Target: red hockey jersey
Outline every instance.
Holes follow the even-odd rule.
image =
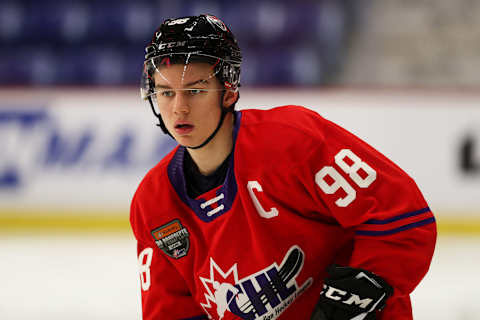
[[[194,199],[187,195],[182,164],[186,148],[178,146],[147,174],[138,188],[131,205],[131,224],[137,241],[141,280],[143,319],[309,319],[320,294],[328,265],[335,263],[366,269],[379,275],[394,287],[394,293],[377,319],[413,319],[409,295],[428,270],[435,245],[436,229],[434,217],[414,181],[396,165],[360,139],[310,110],[295,105],[265,110],[244,110],[236,113],[234,131],[234,149],[224,184]]]

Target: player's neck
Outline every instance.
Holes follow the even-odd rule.
[[[213,139],[205,146],[199,149],[187,149],[190,155],[200,171],[204,175],[208,175],[214,172],[224,161],[232,151],[233,143],[233,114],[229,112],[225,117],[223,124]]]

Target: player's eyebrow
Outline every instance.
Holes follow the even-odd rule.
[[[193,81],[188,83],[183,86],[188,87],[189,87],[193,86],[197,84],[208,84],[208,80],[204,79],[200,79],[200,80]],[[172,87],[168,85],[157,84],[156,83],[155,88],[160,89],[172,89]]]
[[[157,84],[156,83],[155,88],[160,89],[172,89],[170,86],[166,85]]]
[[[208,80],[206,79],[199,79],[201,80],[194,81],[186,84],[185,86],[190,87],[188,86],[192,86],[198,84],[207,84],[208,82]]]

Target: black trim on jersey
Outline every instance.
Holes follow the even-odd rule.
[[[212,174],[208,175],[204,175],[199,171],[198,167],[191,157],[188,151],[184,153],[183,169],[185,176],[187,193],[190,198],[196,198],[201,195],[219,186],[224,182],[229,166],[229,160],[232,154],[231,152],[227,157],[222,163]]]

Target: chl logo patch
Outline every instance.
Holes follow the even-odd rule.
[[[178,219],[175,219],[167,224],[153,230],[151,232],[157,246],[169,256],[173,258],[178,259],[187,255],[189,248],[189,233],[187,229],[183,227]]]
[[[302,284],[297,283],[296,278],[303,268],[304,254],[300,247],[294,245],[288,251],[280,264],[274,262],[269,266],[239,280],[236,262],[226,273],[221,269],[214,260],[210,257],[210,277],[199,277],[205,289],[205,303],[199,303],[210,318],[219,319],[228,318],[234,315],[241,319],[250,320],[275,320],[306,290],[311,286],[313,279],[309,278]]]

